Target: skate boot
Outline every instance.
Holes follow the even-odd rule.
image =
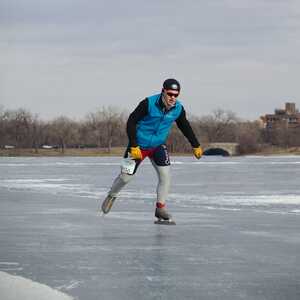
[[[165,205],[158,205],[158,207],[156,207],[155,214],[155,216],[158,220],[154,222],[156,224],[169,225],[173,225],[177,224],[172,220],[172,218],[171,214],[168,213],[165,207]]]
[[[103,213],[106,214],[109,212],[112,207],[113,204],[116,198],[115,196],[111,196],[109,193],[103,202],[101,208]]]

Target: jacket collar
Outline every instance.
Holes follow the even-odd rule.
[[[157,107],[159,107],[159,108],[163,113],[167,113],[169,112],[175,108],[177,104],[177,101],[175,105],[168,110],[167,109],[164,103],[162,98],[162,94],[161,93],[157,101],[156,102]]]

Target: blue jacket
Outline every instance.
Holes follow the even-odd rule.
[[[175,106],[168,111],[164,112],[159,105],[159,101],[161,94],[158,94],[148,97],[148,115],[141,120],[137,123],[137,133],[136,137],[137,139],[137,143],[142,149],[146,149],[153,148],[165,143],[168,137],[171,128],[173,123],[179,116],[182,110],[182,105],[178,99]]]

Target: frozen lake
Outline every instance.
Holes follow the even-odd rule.
[[[119,172],[119,158],[4,158],[0,158],[0,271],[34,280],[81,300],[189,299],[217,299],[228,300],[241,299],[300,300],[300,156],[278,157],[253,157],[228,158],[216,157],[205,157],[199,161],[189,157],[172,157],[172,185],[168,206],[178,226],[159,226],[153,224],[156,181],[156,175],[150,163],[146,160],[139,170],[136,177],[121,194],[110,214],[102,218],[97,211],[113,179]]]

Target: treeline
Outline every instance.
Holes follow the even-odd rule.
[[[94,147],[105,148],[109,151],[114,146],[124,145],[127,139],[124,124],[126,124],[126,114],[110,107],[108,108],[103,108],[95,112],[88,114],[83,120],[77,121],[71,119],[65,116],[61,116],[49,121],[41,120],[38,115],[35,115],[25,109],[9,110],[0,109],[0,145],[2,148],[6,145],[12,145],[17,148],[33,148],[37,150],[44,145],[51,145],[56,148],[60,148],[63,153],[66,148],[89,148]]]
[[[123,147],[127,145],[126,122],[129,114],[114,107],[104,107],[94,112],[89,113],[86,117],[81,120],[73,120],[65,116],[61,116],[49,121],[44,121],[38,116],[24,109],[10,110],[6,110],[0,107],[0,147],[3,148],[9,144],[17,148],[34,148],[36,151],[44,145],[50,145],[57,148],[64,152],[66,148],[93,148],[91,147],[104,148],[110,153],[112,147]],[[189,116],[190,122],[197,136],[203,144],[214,142],[231,142],[240,144],[240,152],[244,154],[258,152],[267,145],[274,145],[282,147],[287,147],[300,146],[300,139],[299,130],[283,128],[269,130],[265,129],[259,121],[242,121],[232,112],[219,109],[214,111],[211,115],[201,117],[193,116]],[[190,151],[190,146],[175,124],[168,140],[168,145],[171,152],[186,152]]]

